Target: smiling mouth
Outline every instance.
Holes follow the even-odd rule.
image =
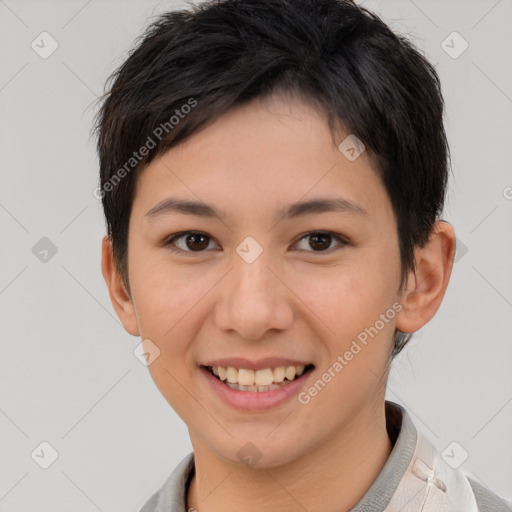
[[[271,391],[282,387],[307,374],[315,367],[312,363],[305,366],[294,366],[271,368],[267,368],[255,371],[247,369],[238,369],[231,367],[221,367],[203,366],[209,373],[232,389],[241,391],[262,392]]]

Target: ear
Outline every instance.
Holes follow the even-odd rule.
[[[455,234],[451,225],[445,221],[436,221],[432,234],[424,248],[416,248],[415,253],[416,270],[409,275],[406,287],[402,294],[400,301],[403,308],[396,317],[396,329],[410,334],[418,330],[432,319],[440,306],[449,282],[456,250]]]
[[[106,234],[102,241],[102,254],[101,267],[104,278],[107,285],[111,301],[114,308],[125,329],[131,334],[138,337],[140,334],[132,300],[118,271],[113,254],[112,241]]]

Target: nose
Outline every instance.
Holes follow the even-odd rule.
[[[225,331],[236,331],[241,338],[254,341],[263,339],[268,331],[285,330],[291,325],[293,318],[293,309],[291,299],[292,293],[285,283],[283,279],[264,256],[265,251],[252,263],[247,262],[235,253],[231,270],[222,281],[223,285],[219,291],[220,298],[215,310],[215,320],[218,328]]]

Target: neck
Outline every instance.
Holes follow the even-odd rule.
[[[254,512],[268,512],[269,508],[286,512],[295,512],[299,510],[330,512],[348,511],[357,504],[380,473],[392,450],[392,444],[387,434],[384,402],[378,409],[364,410],[341,431],[336,433],[315,449],[289,463],[269,468],[259,468],[236,465],[219,457],[200,443],[194,443],[195,474],[190,484],[187,496],[187,510],[202,512],[233,512],[243,510]]]

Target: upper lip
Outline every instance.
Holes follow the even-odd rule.
[[[255,370],[267,368],[273,368],[283,366],[306,366],[313,363],[292,359],[277,357],[268,357],[253,361],[240,357],[232,357],[230,358],[224,358],[213,360],[203,364],[201,366],[224,367],[233,367],[239,369],[250,369]]]

